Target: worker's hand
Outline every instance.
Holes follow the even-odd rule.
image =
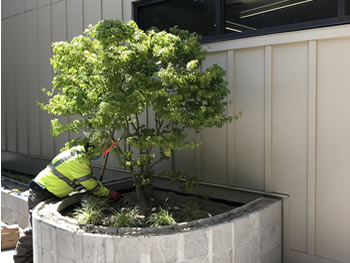
[[[108,197],[113,200],[116,201],[120,200],[121,198],[121,194],[118,192],[111,190],[109,190],[109,194]]]

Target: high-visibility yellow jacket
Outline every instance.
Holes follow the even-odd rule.
[[[96,179],[92,173],[91,164],[90,160],[85,151],[84,146],[76,146],[57,155],[48,166],[37,175],[34,180],[37,183],[43,186],[57,197],[62,198],[71,193],[80,184],[95,195],[100,196],[106,196],[109,194],[109,190],[105,187]]]

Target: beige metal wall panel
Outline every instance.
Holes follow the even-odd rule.
[[[12,0],[2,0],[1,3],[1,18],[4,19],[12,16],[13,15],[13,11],[14,7],[12,3]]]
[[[264,190],[264,98],[264,48],[249,49],[235,50],[234,55],[234,104],[236,111],[243,111],[242,117],[234,123],[234,137],[235,175],[234,184],[237,186],[252,188],[259,190]]]
[[[34,10],[36,7],[36,0],[22,0],[23,2],[24,13],[25,12],[26,12],[30,10]]]
[[[188,149],[183,150],[174,152],[173,163],[173,167],[174,169],[178,169],[192,176],[199,176],[199,174],[197,174],[196,167],[196,150]],[[187,139],[185,139],[189,142],[196,142],[196,137],[195,132],[191,131],[187,131]]]
[[[127,22],[133,19],[133,2],[136,2],[140,0],[122,0],[123,2],[123,21],[126,22]]]
[[[36,0],[37,2],[37,8],[44,7],[42,6],[47,6],[50,2],[50,0]]]
[[[11,152],[17,152],[17,131],[16,122],[17,110],[16,106],[17,100],[17,96],[15,86],[15,62],[14,58],[16,53],[14,43],[14,18],[9,18],[2,21],[2,44],[6,52],[2,53],[2,61],[3,59],[6,66],[2,69],[2,88],[6,88],[6,97],[1,99],[6,101],[6,130],[7,150]]]
[[[147,121],[148,128],[152,128],[154,129],[156,128],[155,119],[155,114],[153,110],[149,107],[147,111],[147,120],[145,114],[142,114],[142,116],[140,116],[140,121],[146,123]],[[163,161],[158,164],[155,168],[155,173],[158,174],[166,172],[172,169],[172,158],[168,159],[170,160]],[[159,156],[160,149],[153,149],[152,152]]]
[[[13,17],[14,21],[14,42],[13,44],[16,51],[14,57],[12,58],[15,62],[15,86],[17,97],[16,105],[17,135],[17,151],[20,153],[27,154],[28,150],[27,148],[28,144],[27,117],[27,88],[24,77],[25,73],[25,63],[22,62],[25,58],[23,35],[24,35],[24,15],[20,14]]]
[[[44,88],[51,89],[52,71],[50,63],[51,51],[51,17],[50,6],[45,6],[37,9],[37,29],[38,41],[37,45],[40,56],[38,58],[38,79],[39,97],[39,101],[45,103],[48,101],[46,94],[41,91]],[[53,142],[53,138],[50,133],[52,116],[47,113],[41,109],[39,113],[40,137],[40,152],[42,156],[50,158],[54,156]]]
[[[317,108],[318,112],[317,119],[317,164],[316,169],[317,173],[316,194],[316,254],[320,256],[336,260],[340,262],[350,262],[350,211],[349,207],[350,193],[350,105],[349,101],[350,95],[350,36],[348,38],[318,41],[317,52]]]
[[[51,10],[51,16],[52,42],[65,41],[66,39],[66,5],[65,1],[60,1],[53,4],[52,3]],[[56,137],[54,137],[54,154],[55,154],[59,153],[61,148],[64,147],[65,143],[69,141],[69,134],[67,133],[63,133]],[[61,117],[60,115],[59,119],[63,124],[67,124],[69,118],[65,117]]]
[[[71,41],[74,37],[83,33],[83,10],[82,12],[83,5],[82,0],[76,0],[72,1],[66,1],[66,14],[67,34],[67,41]]]
[[[308,42],[294,44],[273,46],[272,73],[272,162],[272,192],[290,193],[291,198],[290,202],[291,216],[290,221],[291,231],[290,235],[292,248],[301,251],[307,251],[307,159],[308,95]]]
[[[6,64],[7,60],[5,60],[4,54],[8,51],[4,48],[8,46],[6,45],[5,47],[5,39],[4,37],[5,27],[3,22],[1,25],[1,52],[2,56],[1,63],[1,94],[1,150],[6,151],[7,149],[7,122],[6,113],[7,109],[6,96],[6,88],[7,82],[5,81],[6,79],[6,69],[8,65]]]
[[[201,175],[197,176],[203,181],[220,183],[224,184],[227,183],[227,126],[225,125],[221,128],[209,128],[201,130],[200,139],[204,143],[201,147]],[[204,70],[208,67],[214,64],[218,64],[220,66],[225,70],[227,70],[227,52],[222,52],[218,53],[213,53],[207,55],[205,60],[202,65],[202,69]]]
[[[115,19],[122,20],[122,0],[102,0],[102,18],[105,19]]]
[[[23,13],[23,0],[12,0],[13,9],[11,10],[13,10],[13,14],[14,16],[19,14]]]
[[[66,40],[66,5],[64,1],[59,1],[61,2],[55,2],[57,3],[51,5],[51,21],[52,37],[51,41],[53,42],[64,41]]]
[[[88,28],[89,24],[94,25],[99,21],[101,20],[101,0],[84,0],[83,2],[83,6],[84,14],[83,12],[84,24],[84,29],[87,28]]]
[[[36,36],[37,32],[36,25],[36,11],[35,10],[24,13],[24,33],[23,38],[25,43],[24,50],[25,54],[26,54],[24,62],[25,66],[25,81],[27,88],[27,104],[28,114],[27,112],[28,120],[28,154],[36,156],[40,156],[40,147],[39,112],[39,108],[36,103],[39,95],[38,80],[37,62],[38,62],[37,38]]]
[[[6,148],[7,140],[6,142],[7,137],[6,132],[6,103],[5,99],[2,99],[1,102],[1,149],[2,151],[6,151],[7,150]],[[1,98],[5,98],[6,96],[6,90],[7,89],[3,88],[1,90]],[[2,68],[4,68],[4,66],[2,63]],[[3,84],[2,87],[4,87]]]

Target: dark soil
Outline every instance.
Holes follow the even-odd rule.
[[[214,216],[231,210],[239,206],[239,204],[229,203],[225,201],[213,200],[206,198],[181,194],[169,191],[157,190],[153,190],[148,200],[152,208],[152,213],[156,213],[159,212],[160,208],[166,208],[170,213],[176,222],[177,223],[186,222],[190,221]],[[122,201],[115,202],[113,201],[108,201],[109,208],[105,212],[105,219],[101,225],[106,226],[110,226],[112,216],[123,208],[133,209],[137,204],[137,200],[135,191],[123,193],[123,197]],[[197,204],[198,209],[197,213],[198,217],[189,220],[187,215],[184,212],[184,208],[189,202]],[[64,216],[74,217],[74,213],[76,209],[81,207],[80,203],[61,212]]]

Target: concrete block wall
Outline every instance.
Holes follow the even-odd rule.
[[[25,192],[18,196],[16,193],[12,193],[10,190],[2,189],[1,192],[1,221],[10,224],[18,224],[22,228],[27,227],[29,223],[28,204],[28,198]]]
[[[245,212],[241,209],[235,216],[227,216],[225,220],[221,220],[217,223],[194,227],[185,224],[172,233],[154,234],[139,234],[119,235],[96,234],[84,232],[78,225],[70,224],[58,218],[52,219],[52,216],[48,216],[43,204],[35,209],[33,226],[34,236],[34,259],[35,263],[54,262],[77,262],[86,263],[90,262],[147,263],[169,262],[176,263],[210,263],[276,263],[282,261],[281,248],[281,214],[281,201],[270,200],[257,210]],[[259,203],[267,199],[262,198],[253,202]]]

